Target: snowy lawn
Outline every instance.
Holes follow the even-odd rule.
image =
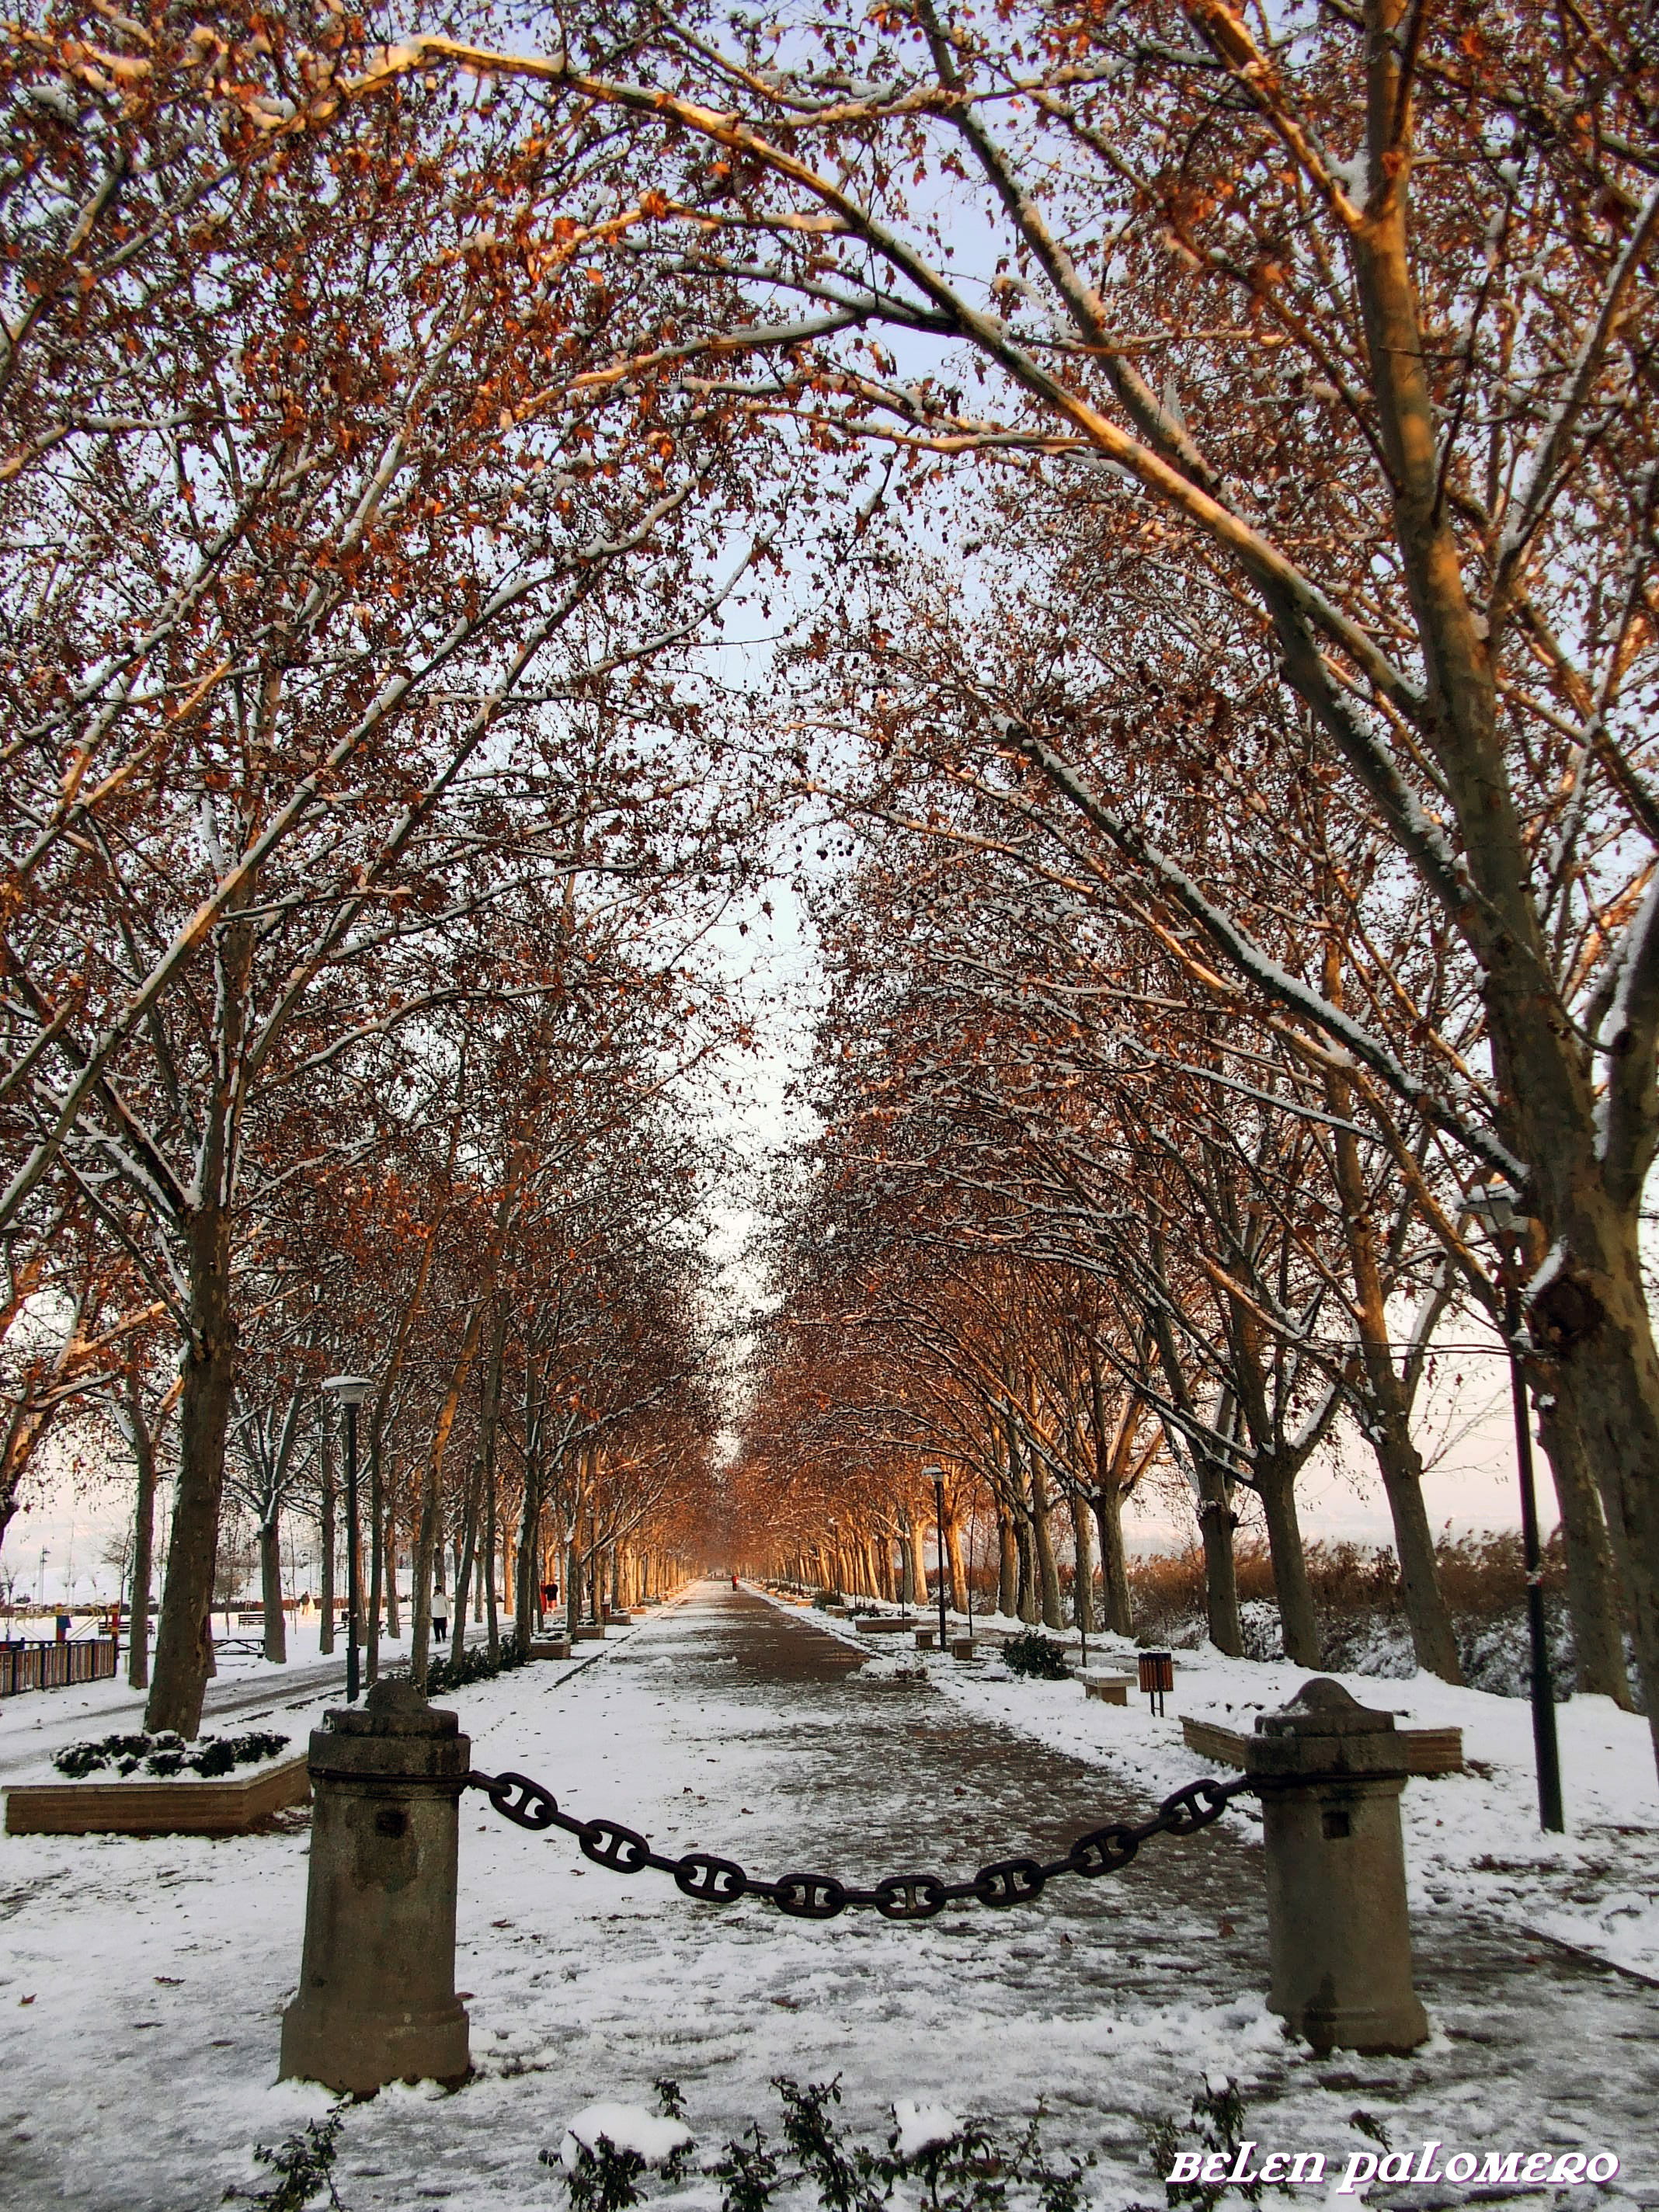
[[[1085,2198],[1105,2212],[1163,2201],[1146,2145],[1154,2122],[1182,2117],[1210,2077],[1239,2080],[1252,2138],[1346,2161],[1378,2148],[1356,2114],[1401,2143],[1618,2152],[1625,2169],[1607,2192],[1574,2191],[1561,2204],[1659,2204],[1652,2150],[1654,2001],[1644,1987],[1549,1950],[1517,1958],[1510,1930],[1479,1929],[1429,1900],[1432,2043],[1407,2060],[1317,2061],[1267,2011],[1259,1859],[1241,1822],[1164,1848],[1108,1882],[1056,1882],[1036,1908],[996,1914],[969,1906],[909,1929],[859,1913],[822,1925],[786,1920],[757,1899],[723,1911],[690,1904],[658,1874],[621,1879],[585,1862],[568,1838],[523,1832],[472,1796],[463,1800],[458,1979],[471,2013],[475,2077],[458,2093],[398,2087],[343,2114],[337,2184],[349,2212],[406,2212],[445,2199],[486,2212],[563,2212],[562,2140],[597,2104],[654,2109],[653,2080],[678,2080],[702,2157],[755,2119],[776,2134],[772,2075],[842,2082],[847,2118],[866,2143],[945,2114],[985,2115],[1013,2127],[1045,2104],[1052,2141],[1091,2155]],[[920,1864],[953,1873],[1127,1814],[1194,1770],[1175,1722],[1084,1705],[1074,1684],[1042,1689],[978,1676],[886,1684],[799,1617],[708,1588],[566,1667],[544,1662],[453,1695],[478,1767],[530,1773],[578,1815],[604,1813],[646,1832],[659,1850],[707,1848],[767,1875],[818,1866],[860,1881]],[[329,2108],[315,2086],[274,2083],[280,2013],[295,1990],[306,1888],[304,1817],[246,1839],[0,1839],[0,2200],[9,2212],[200,2212],[262,2179],[251,2154]],[[1373,2205],[1462,2205],[1466,2191],[1374,2189]],[[673,2185],[684,2212],[715,2212],[720,2190],[708,2177]],[[1476,1782],[1409,1784],[1435,1803]],[[1525,1857],[1526,1824],[1515,1815],[1505,1854]],[[1357,2197],[1300,2191],[1340,2212]],[[1176,1705],[1205,1669],[1182,1668]]]
[[[1659,1791],[1646,1720],[1601,1697],[1573,1697],[1556,1709],[1568,1834],[1548,1837],[1539,1831],[1530,1708],[1527,1701],[1451,1686],[1420,1671],[1404,1680],[1345,1673],[1335,1676],[1361,1703],[1395,1713],[1401,1727],[1462,1728],[1467,1774],[1413,1778],[1401,1800],[1413,1901],[1457,1902],[1518,1922],[1528,1930],[1659,1981]],[[896,1638],[879,1641],[886,1664],[922,1668],[951,1700],[1083,1759],[1109,1766],[1157,1798],[1212,1766],[1183,1744],[1181,1717],[1205,1718],[1249,1735],[1258,1714],[1286,1705],[1310,1674],[1289,1663],[1227,1659],[1209,1645],[1176,1653],[1176,1684],[1161,1719],[1133,1686],[1125,1710],[1087,1698],[1081,1682],[1045,1683],[1014,1678],[994,1659],[971,1665],[890,1649]],[[1090,1672],[1134,1668],[1137,1647],[1126,1638],[1090,1637]],[[805,1618],[844,1641],[869,1649],[876,1641],[816,1611]],[[1024,1625],[999,1616],[985,1626],[1014,1633]]]

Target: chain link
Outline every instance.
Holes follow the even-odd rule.
[[[970,1879],[951,1883],[930,1872],[892,1875],[864,1890],[821,1873],[790,1873],[769,1881],[753,1876],[735,1862],[698,1850],[672,1858],[652,1850],[647,1838],[619,1823],[602,1819],[580,1820],[562,1811],[550,1792],[525,1776],[512,1771],[494,1777],[473,1771],[467,1784],[483,1792],[501,1815],[532,1832],[557,1828],[575,1837],[585,1856],[615,1873],[633,1874],[647,1868],[670,1875],[683,1894],[696,1901],[725,1906],[750,1895],[764,1899],[789,1917],[826,1921],[849,1909],[870,1909],[895,1922],[928,1920],[952,1904],[975,1901],[995,1910],[1037,1900],[1048,1881],[1070,1874],[1090,1879],[1121,1871],[1134,1859],[1142,1844],[1157,1836],[1188,1837],[1216,1821],[1239,1795],[1264,1793],[1273,1785],[1263,1777],[1200,1778],[1164,1798],[1154,1816],[1139,1825],[1115,1822],[1079,1836],[1064,1856],[1046,1864],[1030,1856],[1014,1856],[983,1866]]]

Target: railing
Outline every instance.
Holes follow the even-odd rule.
[[[118,1648],[112,1638],[99,1637],[61,1643],[39,1640],[0,1642],[0,1698],[33,1690],[82,1684],[115,1677]]]

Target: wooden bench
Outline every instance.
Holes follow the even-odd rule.
[[[1088,1697],[1106,1704],[1127,1708],[1132,1678],[1085,1678],[1084,1687]]]
[[[584,1641],[603,1639],[606,1634],[604,1624],[587,1623],[576,1626],[569,1632],[572,1640]]]
[[[885,1616],[863,1616],[856,1619],[855,1626],[860,1633],[871,1635],[905,1633],[913,1629],[915,1624],[899,1618]]]
[[[531,1660],[568,1660],[571,1656],[571,1643],[568,1636],[555,1636],[531,1640],[527,1655]]]
[[[1465,1771],[1461,1727],[1437,1729],[1401,1729],[1397,1731],[1406,1773],[1415,1775],[1435,1775]],[[1184,1717],[1182,1725],[1186,1747],[1204,1757],[1243,1770],[1245,1765],[1245,1747],[1254,1735],[1208,1720]]]

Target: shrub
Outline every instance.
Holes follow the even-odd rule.
[[[803,2188],[821,2212],[884,2212],[912,2200],[895,2189],[902,2181],[918,2185],[919,2212],[1080,2212],[1086,2162],[1072,2155],[1053,2161],[1042,2149],[1041,2111],[1010,2141],[1002,2140],[982,2121],[952,2122],[952,2131],[905,2149],[902,2126],[896,2124],[881,2147],[848,2140],[838,2116],[839,2081],[802,2085],[786,2075],[772,2081],[782,2104],[781,2141],[775,2146],[755,2121],[702,2169],[721,2185],[720,2212],[768,2212],[781,2201],[799,2206]],[[645,2199],[646,2161],[635,2152],[621,2152],[601,2137],[598,2154],[581,2153],[566,2176],[572,2212],[626,2212]],[[657,2084],[665,2115],[682,2119],[683,2108],[672,2082]],[[660,2168],[663,2180],[677,2180],[691,2150],[688,2145],[678,2166]],[[560,2164],[556,2154],[544,2151],[543,2164]]]
[[[270,2169],[276,2178],[270,2188],[251,2191],[231,2187],[225,2191],[224,2203],[240,2202],[267,2207],[267,2212],[304,2212],[325,2189],[332,2212],[345,2212],[332,2178],[346,2100],[341,2099],[322,2120],[309,2122],[276,2148],[258,2144],[253,2154],[257,2161]]]
[[[492,1679],[524,1663],[524,1658],[514,1643],[502,1643],[493,1659],[486,1646],[458,1647],[449,1656],[429,1663],[427,1674],[427,1694],[457,1690],[474,1682]]]
[[[112,1765],[125,1777],[143,1769],[149,1776],[167,1778],[187,1771],[206,1778],[230,1773],[238,1766],[259,1764],[277,1755],[289,1745],[289,1737],[265,1731],[252,1731],[239,1736],[222,1737],[204,1735],[193,1748],[173,1732],[115,1735],[98,1741],[66,1746],[53,1755],[53,1764],[59,1772],[76,1780]]]
[[[844,1606],[847,1601],[840,1591],[819,1590],[814,1594],[811,1602],[814,1608],[818,1609]]]
[[[1264,2185],[1258,2179],[1237,2184],[1169,2180],[1176,2153],[1183,2148],[1207,2154],[1224,2154],[1229,2172],[1236,2166],[1244,2120],[1244,2106],[1235,2079],[1216,2076],[1192,2098],[1190,2116],[1179,2129],[1172,2118],[1158,2122],[1151,2131],[1150,2147],[1160,2179],[1164,2179],[1169,2207],[1195,2204],[1209,2212],[1232,2186],[1250,2203],[1260,2203]],[[1287,2184],[1271,2185],[1285,2194],[1291,2193]]]
[[[1016,1675],[1054,1681],[1066,1679],[1069,1673],[1066,1649],[1062,1644],[1032,1629],[1011,1638],[1004,1648],[1002,1656],[1009,1670]]]

